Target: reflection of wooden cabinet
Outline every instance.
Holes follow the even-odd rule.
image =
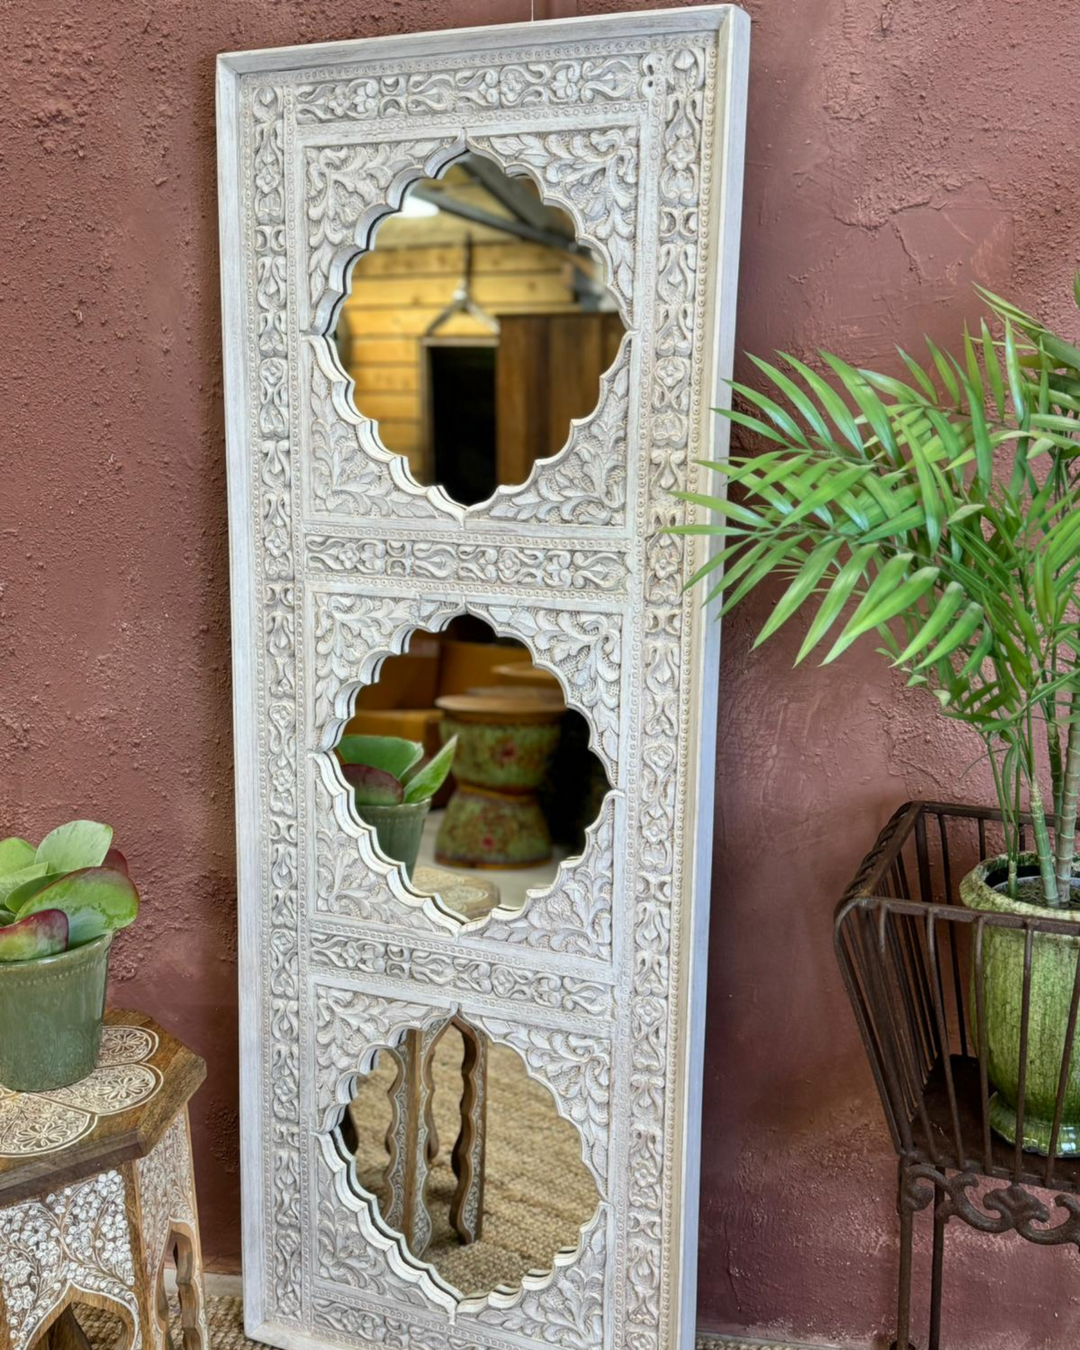
[[[500,331],[496,363],[497,481],[505,485],[525,482],[536,459],[555,455],[566,444],[571,419],[586,417],[597,407],[600,376],[613,364],[624,329],[617,313],[591,312],[541,315],[499,315]]]

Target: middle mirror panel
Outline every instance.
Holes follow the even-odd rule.
[[[561,862],[582,854],[587,828],[597,820],[609,785],[604,768],[588,743],[588,725],[580,713],[567,707],[560,684],[552,673],[536,668],[522,643],[498,637],[482,619],[462,614],[439,633],[415,631],[404,654],[386,659],[375,684],[360,689],[353,714],[335,750],[345,779],[354,788],[354,811],[374,830],[381,853],[404,866],[416,890],[439,896],[446,907],[469,921],[485,917],[496,907],[518,912],[531,892],[552,884]]]
[[[380,222],[373,249],[356,260],[335,333],[340,360],[355,385],[353,398],[360,413],[375,420],[384,447],[407,458],[414,477],[423,485],[439,484],[454,500],[469,506],[489,499],[497,487],[524,484],[536,460],[556,455],[568,441],[571,420],[588,417],[597,407],[601,376],[613,363],[625,331],[596,253],[576,238],[568,215],[543,203],[530,178],[511,177],[486,157],[470,154],[451,165],[439,179],[422,179],[409,190],[401,210]]]

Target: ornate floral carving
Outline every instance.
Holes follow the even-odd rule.
[[[565,688],[570,705],[583,713],[591,726],[593,748],[604,763],[611,784],[619,782],[619,697],[622,655],[622,618],[617,614],[519,606],[486,605],[474,607],[477,613],[489,618],[498,631],[515,635],[527,643],[538,664],[557,672]]]
[[[308,473],[313,513],[375,518],[432,520],[461,517],[465,512],[437,488],[422,489],[409,475],[406,459],[384,448],[376,435],[376,423],[357,411],[346,393],[352,382],[335,370],[328,356],[326,339],[317,338],[310,341],[310,458]]]
[[[587,832],[586,846],[580,859],[563,867],[549,890],[531,900],[520,913],[507,920],[493,918],[484,931],[487,940],[523,944],[530,947],[609,961],[611,956],[614,861],[613,841],[615,798],[609,795],[605,800],[600,817]]]
[[[478,1322],[532,1339],[539,1345],[560,1347],[566,1350],[593,1350],[603,1344],[605,1298],[607,1287],[607,1212],[603,1205],[584,1235],[579,1251],[563,1255],[571,1258],[556,1280],[547,1282],[540,1290],[530,1289],[527,1276],[522,1288],[512,1296],[497,1295],[475,1313]],[[467,1301],[462,1307],[462,1320],[472,1309]],[[557,1266],[563,1263],[556,1257]]]
[[[610,1044],[606,1038],[582,1032],[565,1032],[545,1027],[517,1024],[485,1016],[472,1019],[492,1039],[512,1046],[520,1053],[532,1075],[551,1089],[559,1113],[578,1127],[585,1146],[584,1159],[593,1171],[601,1195],[607,1195],[608,1131],[611,1093]]]
[[[500,1003],[515,1003],[580,1016],[609,1018],[613,1010],[613,990],[609,984],[551,972],[536,972],[510,964],[502,959],[488,960],[472,951],[455,953],[453,949],[426,949],[413,943],[403,944],[370,937],[318,930],[311,932],[311,955],[314,966],[366,978],[413,982],[448,990],[467,991],[475,1001],[497,1008]]]
[[[418,582],[454,583],[466,588],[486,589],[494,584],[540,590],[625,592],[628,576],[627,560],[622,550],[545,547],[523,541],[507,544],[467,544],[454,541],[383,538],[375,539],[309,533],[304,543],[308,569],[316,574],[410,580]]]
[[[533,133],[471,137],[470,144],[488,154],[507,170],[530,170],[538,181],[544,200],[563,206],[574,220],[579,235],[593,245],[606,261],[608,282],[628,318],[632,320],[638,179],[638,130],[635,125],[607,127],[585,131],[562,130],[541,134]]]
[[[567,448],[551,460],[537,461],[527,482],[519,488],[500,488],[492,502],[476,512],[494,519],[520,522],[534,521],[552,525],[623,525],[625,518],[627,474],[627,419],[631,339],[625,339],[613,368],[602,377],[600,398],[594,414],[573,424]]]
[[[461,608],[451,602],[421,597],[401,597],[316,593],[314,630],[315,682],[314,726],[322,729],[333,717],[342,715],[336,708],[337,695],[345,685],[372,679],[376,660],[390,652],[400,652],[414,628],[439,629]]]
[[[296,1317],[301,1309],[302,1266],[299,1203],[299,944],[296,930],[298,873],[296,698],[296,600],[292,546],[293,488],[288,327],[290,318],[286,199],[284,97],[280,88],[255,83],[251,92],[245,159],[253,171],[245,186],[244,216],[248,239],[253,325],[248,337],[254,483],[253,519],[258,540],[255,583],[262,613],[256,645],[260,683],[258,690],[265,818],[260,886],[267,946],[271,956],[264,1094],[269,1114],[270,1189],[267,1233],[273,1304],[280,1315]]]
[[[504,108],[523,108],[622,101],[637,96],[649,77],[634,56],[597,55],[554,61],[541,57],[525,60],[495,56],[482,66],[445,69],[434,68],[380,75],[364,73],[354,77],[301,85],[297,92],[297,120],[299,124],[378,119]]]
[[[394,1044],[407,1027],[421,1025],[438,1011],[438,1005],[401,1001],[325,984],[316,984],[314,1005],[314,1035],[318,1116],[324,1127],[332,1107],[345,1105],[352,1096],[351,1080],[363,1069],[372,1049]],[[447,1013],[450,1005],[443,1005],[442,1012]]]
[[[654,346],[647,415],[647,492],[639,507],[640,530],[645,539],[644,598],[646,608],[642,649],[640,774],[636,792],[630,795],[631,834],[638,852],[633,899],[633,979],[629,1003],[632,1066],[626,1107],[630,1121],[628,1215],[625,1255],[619,1259],[627,1271],[625,1308],[619,1340],[629,1350],[660,1350],[666,1343],[664,1281],[671,1275],[665,1259],[670,1228],[664,1184],[672,1152],[671,1118],[664,1106],[676,1069],[671,991],[679,955],[673,933],[681,883],[680,828],[676,790],[680,763],[685,763],[689,727],[684,678],[691,660],[690,601],[680,592],[687,559],[684,539],[667,531],[686,518],[685,506],[671,498],[671,490],[697,481],[691,466],[691,411],[700,374],[700,335],[703,325],[709,237],[702,227],[702,203],[708,199],[712,146],[706,137],[716,73],[705,48],[686,46],[669,51],[657,73],[662,122],[651,169],[659,183],[659,244]]]
[[[0,1210],[0,1291],[13,1350],[23,1350],[32,1343],[42,1323],[68,1300],[70,1290],[75,1289],[105,1298],[127,1310],[135,1330],[130,1350],[142,1350],[139,1309],[135,1291],[136,1275],[128,1227],[123,1176],[117,1171],[110,1171],[28,1202]]]
[[[308,149],[305,156],[306,212],[308,227],[308,272],[310,305],[317,329],[323,310],[342,292],[345,266],[358,251],[367,247],[372,226],[382,216],[399,207],[405,191],[413,180],[436,173],[439,161],[449,159],[458,137],[386,141],[337,147],[325,146]]]

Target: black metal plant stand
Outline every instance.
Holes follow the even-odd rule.
[[[987,928],[1012,928],[1024,935],[1025,954],[1020,1002],[1018,1141],[1023,1139],[1023,1082],[1027,1056],[1033,940],[1042,932],[1078,935],[1077,925],[972,911],[960,906],[956,883],[979,860],[1002,851],[1000,812],[918,801],[901,807],[882,831],[836,911],[834,936],[838,961],[867,1052],[898,1157],[898,1206],[901,1238],[896,1347],[910,1345],[913,1228],[916,1214],[933,1206],[933,1245],[928,1350],[940,1350],[945,1239],[947,1224],[955,1218],[988,1235],[1014,1232],[1039,1246],[1080,1242],[1080,1158],[1055,1158],[1080,1000],[1080,961],[1077,967],[1063,1049],[1049,1158],[1025,1152],[991,1132],[988,1105],[992,1089],[986,1074],[983,950]],[[985,1179],[1005,1183],[973,1194]],[[1053,1191],[1044,1202],[1034,1191]]]

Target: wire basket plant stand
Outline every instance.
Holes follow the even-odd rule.
[[[1057,1157],[1080,1002],[1080,964],[1078,960],[1063,1043],[1048,1157],[1024,1151],[1024,1096],[1031,1022],[1033,956],[1040,933],[1080,937],[1077,924],[966,909],[959,903],[958,882],[975,863],[1002,851],[1001,816],[997,810],[916,801],[900,808],[882,831],[835,912],[834,941],[841,972],[861,1034],[897,1154],[900,1255],[896,1347],[910,1347],[914,1217],[933,1206],[933,1233],[928,1350],[940,1350],[946,1227],[955,1218],[988,1235],[1014,1232],[1036,1245],[1080,1244],[1080,1157]],[[1016,1144],[1009,1143],[991,1130],[985,982],[986,935],[995,929],[1012,929],[1024,946],[1021,987],[1016,991],[1020,1015]]]

